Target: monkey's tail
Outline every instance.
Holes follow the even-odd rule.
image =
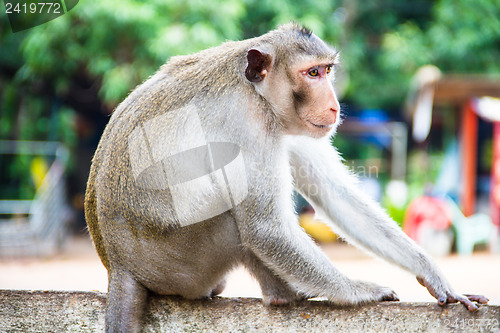
[[[105,249],[103,240],[101,232],[98,221],[97,210],[96,198],[95,185],[95,181],[97,172],[95,169],[96,165],[96,161],[97,152],[96,153],[92,165],[90,172],[85,195],[84,207],[85,213],[85,217],[89,231],[91,235],[94,245],[103,264],[108,270],[109,266],[109,263]]]

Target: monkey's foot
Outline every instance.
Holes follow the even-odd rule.
[[[225,288],[226,284],[226,280],[225,279],[220,282],[216,286],[211,292],[210,297],[213,297],[218,295],[222,293]]]
[[[267,296],[263,295],[263,301],[264,305],[269,306],[269,305],[274,306],[278,306],[285,305],[297,302],[305,299],[305,297],[301,296],[280,296],[276,295],[272,296]]]
[[[388,287],[380,286],[374,283],[363,281],[354,281],[355,289],[355,295],[359,297],[357,301],[361,303],[384,301],[399,301],[399,298],[395,291]]]
[[[295,301],[294,299],[291,299],[283,297],[272,297],[270,298],[264,298],[263,300],[264,304],[269,305],[277,306],[282,305],[286,305],[291,303]]]
[[[280,293],[276,293],[269,295],[264,294],[263,297],[263,301],[264,305],[269,306],[269,305],[276,306],[285,305],[302,301],[308,298],[304,295],[299,293],[299,294],[296,293],[290,290],[286,290],[288,291],[283,291]]]

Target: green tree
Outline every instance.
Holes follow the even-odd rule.
[[[194,0],[182,1],[162,0],[142,1],[138,0],[106,1],[87,0],[81,2],[67,14],[48,23],[20,33],[12,34],[4,15],[0,24],[0,39],[2,47],[0,54],[0,86],[2,113],[0,136],[42,138],[45,126],[29,120],[54,117],[50,110],[54,100],[61,100],[65,110],[74,109],[82,113],[88,112],[84,106],[75,104],[70,90],[79,85],[91,86],[103,108],[109,112],[137,85],[154,72],[165,60],[174,55],[190,53],[219,44],[226,40],[235,40],[260,35],[279,24],[294,20],[310,27],[320,36],[340,49],[344,68],[350,77],[346,101],[360,107],[398,107],[405,96],[409,80],[419,66],[432,62],[445,71],[498,73],[499,69],[500,0],[444,0],[438,1],[424,0],[402,1],[394,0],[375,0],[368,3],[354,0],[336,1],[309,0],[300,2],[288,0],[226,0],[208,1]],[[25,115],[26,123],[20,124],[19,111],[30,109]],[[53,138],[63,135],[50,131]]]
[[[423,26],[417,24],[413,21],[408,21],[401,24],[393,31],[383,35],[381,46],[381,52],[378,60],[381,70],[395,74],[386,84],[393,88],[394,93],[400,101],[406,94],[410,79],[421,65],[434,64],[444,72],[463,73],[479,73],[497,76],[500,72],[500,43],[500,0],[441,0],[434,5],[431,14],[431,19]]]

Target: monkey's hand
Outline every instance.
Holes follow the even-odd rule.
[[[417,277],[417,281],[423,286],[427,288],[431,295],[437,299],[440,306],[450,303],[455,303],[459,302],[466,306],[469,311],[473,312],[478,310],[478,306],[472,302],[476,302],[480,304],[484,304],[488,303],[489,299],[484,296],[480,295],[464,295],[458,294],[450,290],[445,290],[448,288],[439,288],[434,284],[432,284],[425,279],[421,277]]]

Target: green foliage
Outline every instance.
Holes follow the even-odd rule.
[[[392,73],[386,84],[395,87],[395,93],[403,97],[407,90],[409,79],[419,67],[428,64],[434,64],[444,72],[463,73],[483,73],[497,76],[500,72],[500,45],[498,41],[500,37],[500,0],[441,0],[434,5],[429,22],[422,27],[412,21],[405,22],[383,36],[380,50],[379,61],[380,68],[387,73]]]
[[[17,33],[12,33],[4,13],[0,20],[0,139],[60,140],[73,145],[76,140],[72,124],[73,110],[62,102],[70,95],[74,82],[84,78],[97,87],[99,100],[111,111],[135,86],[143,81],[171,56],[190,53],[219,44],[227,40],[237,40],[256,36],[292,20],[310,27],[317,35],[340,49],[343,69],[347,73],[345,102],[360,108],[381,108],[398,109],[405,98],[410,79],[419,66],[431,63],[446,72],[500,73],[500,0],[374,0],[369,2],[356,0],[306,0],[302,1],[282,0],[148,0],[84,0],[66,14],[45,24]]]
[[[361,107],[398,107],[405,96],[409,80],[419,66],[432,62],[445,71],[499,72],[500,4],[500,0],[461,0],[421,1],[375,0],[370,2],[309,0],[298,2],[287,0],[223,0],[211,1],[191,0],[185,1],[163,0],[144,1],[136,0],[111,0],[107,1],[87,0],[81,2],[66,15],[24,32],[14,34],[8,31],[7,22],[2,22],[0,37],[4,51],[0,56],[0,64],[15,71],[13,82],[1,84],[3,106],[8,105],[7,109],[15,108],[9,83],[17,87],[33,85],[37,80],[48,81],[58,95],[66,94],[74,75],[84,72],[87,76],[101,80],[100,96],[107,105],[114,106],[126,96],[128,92],[154,72],[160,65],[173,55],[190,53],[231,40],[253,37],[292,20],[309,26],[315,33],[340,49],[344,66],[351,75],[346,100]]]
[[[288,0],[272,1],[235,0],[203,1],[198,0],[182,1],[121,1],[115,0],[107,1],[87,0],[79,3],[77,7],[65,15],[47,24],[31,29],[22,42],[21,49],[24,62],[16,76],[18,80],[31,80],[37,78],[51,79],[59,94],[65,94],[69,81],[74,74],[84,69],[89,75],[103,79],[100,94],[104,102],[114,105],[121,101],[133,87],[141,82],[150,75],[171,56],[192,53],[221,43],[227,40],[236,40],[261,34],[273,28],[278,24],[296,20],[311,27],[321,36],[332,39],[341,28],[332,17],[333,5],[324,5],[322,1],[311,0],[296,4]],[[273,19],[264,20],[265,16]]]

